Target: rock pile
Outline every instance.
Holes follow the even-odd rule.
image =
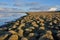
[[[59,14],[55,15],[56,14],[52,15],[45,15],[47,16],[43,15],[45,16],[41,15],[40,16],[36,15],[35,16],[33,15],[28,15],[24,17],[23,16],[21,20],[17,20],[14,24],[15,25],[13,25],[9,28],[7,29],[9,30],[3,30],[7,32],[3,32],[3,34],[5,34],[0,36],[0,40],[56,40],[60,40],[60,15]],[[1,34],[1,33],[0,32],[0,34]],[[2,38],[3,38],[4,39],[2,39]]]

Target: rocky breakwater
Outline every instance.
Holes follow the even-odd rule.
[[[0,39],[1,40],[60,40],[60,12],[28,12],[30,13],[26,13],[29,15],[22,17],[22,18],[17,20],[17,21],[12,24],[14,25],[12,25],[6,30],[0,30],[4,32],[0,33],[1,34]],[[46,13],[46,14],[45,15],[45,13]]]

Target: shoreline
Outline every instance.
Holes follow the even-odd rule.
[[[3,25],[5,27],[9,24],[11,23],[14,24],[17,20],[21,20],[21,18],[26,16],[27,15],[20,17],[14,21],[6,22],[4,23],[8,23],[6,24],[0,25],[0,28],[3,28]]]

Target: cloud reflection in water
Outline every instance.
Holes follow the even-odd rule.
[[[4,22],[14,21],[19,18],[26,15],[26,13],[0,13],[0,26],[7,23]]]

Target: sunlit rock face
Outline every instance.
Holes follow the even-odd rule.
[[[11,22],[13,24],[9,24],[11,25],[5,28],[7,29],[1,28],[0,33],[1,34],[0,39],[3,38],[5,39],[3,40],[60,40],[60,12],[30,12],[26,13],[27,15],[22,17],[18,19],[13,23]],[[5,38],[3,37],[7,34],[8,34]]]

